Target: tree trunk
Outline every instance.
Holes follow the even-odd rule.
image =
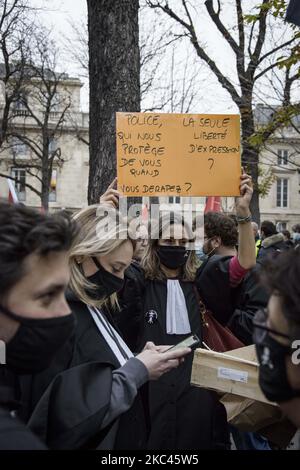
[[[254,120],[251,105],[248,108],[248,112],[244,109],[240,109],[241,113],[241,120],[242,142],[242,164],[247,172],[249,172],[252,177],[254,186],[254,190],[252,199],[250,207],[252,215],[253,220],[259,224],[260,224],[259,198],[258,183],[258,173],[259,153],[259,149],[252,146],[249,142],[249,137],[254,134]]]
[[[42,175],[41,176],[42,181],[41,186],[41,206],[45,212],[48,212],[49,206],[49,194],[50,184],[52,172],[52,165],[49,161],[49,141],[44,136],[43,149],[43,156],[42,160],[41,171]]]
[[[41,206],[45,212],[48,212],[49,206],[49,188],[47,188],[46,184],[47,183],[43,181],[42,185],[41,196]]]
[[[139,4],[138,0],[87,0],[88,12],[89,47],[90,101],[90,162],[88,196],[89,204],[96,203],[116,175],[116,142],[115,115],[116,111],[140,112],[140,65],[138,15]]]

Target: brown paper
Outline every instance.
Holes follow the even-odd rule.
[[[218,391],[238,395],[247,398],[270,404],[263,394],[258,383],[258,364],[256,359],[254,345],[224,353],[219,353],[198,348],[195,352],[192,371],[191,382],[193,385]]]
[[[239,188],[241,171],[240,146],[240,115],[223,115],[160,113],[118,113],[116,115],[116,124],[118,189],[126,196],[232,196],[240,194]]]
[[[216,353],[199,349],[195,352],[195,356],[192,373],[192,384],[215,390],[219,393],[225,392],[220,400],[226,408],[228,422],[242,431],[249,432],[257,432],[267,438],[271,443],[280,448],[286,448],[296,431],[296,429],[293,425],[283,414],[278,406],[274,403],[269,402],[263,395],[258,384],[258,362],[254,345],[249,346],[224,353]],[[247,373],[247,382],[241,382],[225,379],[218,377],[218,367],[223,367],[242,372]]]

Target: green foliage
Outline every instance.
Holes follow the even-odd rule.
[[[260,15],[258,14],[254,14],[250,15],[250,14],[248,15],[244,15],[244,19],[247,24],[250,24],[256,22],[259,18]]]
[[[294,65],[300,64],[300,44],[296,44],[295,46],[291,48],[290,55],[286,57],[282,56],[277,58],[277,64],[278,68],[282,69],[284,68],[289,69]],[[294,37],[300,40],[300,32],[296,33],[295,33]],[[299,69],[296,73],[300,76],[300,67]]]
[[[247,24],[253,24],[258,21],[263,11],[266,11],[275,18],[283,22],[285,18],[288,3],[287,0],[272,0],[264,4],[260,4],[253,8],[259,13],[253,14],[244,15],[244,19]],[[292,47],[291,50],[285,56],[281,56],[277,58],[277,65],[279,69],[290,69],[294,65],[300,64],[300,48],[299,43]],[[292,24],[288,24],[293,31],[293,35],[295,40],[300,40],[300,32],[298,28]],[[300,78],[300,66],[298,72]]]
[[[250,24],[255,22],[259,19],[261,12],[266,11],[268,12],[276,18],[280,18],[284,19],[286,13],[287,5],[287,1],[285,0],[272,0],[266,3],[261,3],[253,8],[259,11],[257,12],[259,13],[255,14],[244,15],[244,19],[246,23]]]
[[[268,195],[271,188],[273,184],[276,179],[276,177],[273,172],[272,167],[265,169],[260,165],[258,167],[258,178],[259,176],[258,185],[258,191],[261,198],[265,198]]]
[[[291,121],[293,117],[299,115],[300,109],[299,103],[294,105],[290,104],[290,105],[279,108],[277,108],[273,115],[268,124],[264,126],[260,126],[258,130],[249,137],[248,141],[251,146],[257,149],[260,149],[273,133],[274,130],[289,126]]]

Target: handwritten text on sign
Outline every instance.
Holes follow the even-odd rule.
[[[118,187],[125,196],[157,196],[170,195],[193,196],[232,196],[239,195],[239,186],[241,170],[240,153],[240,121],[238,115],[216,115],[129,113],[116,113],[117,137]]]

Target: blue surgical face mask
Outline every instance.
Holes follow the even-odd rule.
[[[200,256],[204,255],[203,249],[203,245],[197,245],[197,249],[196,247],[195,250],[196,255],[200,257]]]
[[[208,256],[204,253],[203,249],[203,245],[197,245],[197,248],[195,249],[195,253],[198,258],[202,261],[204,261],[207,257]]]

